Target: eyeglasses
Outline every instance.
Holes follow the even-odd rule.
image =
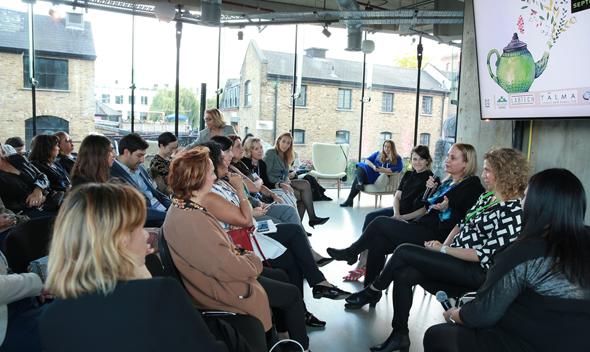
[[[213,118],[205,118],[205,121],[208,122],[213,121]]]
[[[72,141],[73,141],[71,137],[69,138],[62,141],[64,141],[68,143],[72,143]]]

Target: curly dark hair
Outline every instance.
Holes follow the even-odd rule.
[[[526,159],[522,152],[512,148],[493,148],[484,154],[484,159],[492,169],[495,176],[495,185],[494,189],[495,193],[499,195],[501,199],[506,200],[514,199],[523,197],[529,178],[530,168]]]
[[[223,152],[220,145],[217,142],[210,140],[209,141],[202,143],[197,146],[200,146],[205,147],[209,149],[209,157],[213,163],[215,175],[219,178],[218,172],[218,168],[223,162]]]

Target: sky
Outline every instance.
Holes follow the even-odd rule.
[[[95,64],[95,82],[96,86],[131,85],[132,43],[132,16],[90,9],[84,16],[85,21],[91,21],[97,56]],[[159,22],[155,19],[140,17],[135,18],[135,63],[134,68],[136,87],[151,87],[155,84],[168,84],[171,88],[175,85],[176,53],[175,24]],[[190,87],[199,87],[203,81],[208,85],[208,96],[212,95],[217,85],[218,28],[184,24],[181,42],[180,71],[180,85]],[[238,29],[221,29],[221,59],[220,86],[224,86],[226,80],[230,78],[238,78],[249,41],[255,39],[262,50],[285,52],[294,52],[295,26],[269,26],[260,31],[255,26],[241,29],[244,33],[244,40],[238,40]],[[332,35],[328,38],[321,34],[322,26],[298,26],[298,48],[320,47],[328,49],[326,57],[357,61],[363,61],[363,52],[348,52],[343,49],[347,46],[347,29],[329,28]],[[368,35],[368,39],[374,40],[376,49],[371,55],[375,64],[391,65],[393,58],[407,54],[416,55],[417,37],[377,33]],[[435,42],[427,39],[423,39],[424,57],[441,57],[453,53],[459,56],[459,49]],[[19,0],[4,0],[0,6],[22,11],[26,11],[26,5]],[[36,14],[46,15],[52,4],[39,1],[34,6]],[[61,5],[55,8],[62,13],[73,11],[71,7]]]

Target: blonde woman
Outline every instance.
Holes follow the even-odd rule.
[[[272,189],[277,188],[289,193],[294,194],[297,200],[297,206],[300,217],[302,219],[306,211],[308,212],[309,226],[321,225],[326,223],[330,217],[322,218],[316,216],[313,201],[313,197],[310,185],[306,180],[300,180],[296,178],[296,172],[291,169],[293,163],[295,159],[295,155],[293,147],[293,138],[291,134],[287,132],[280,135],[277,139],[274,148],[266,151],[264,158],[269,183],[267,187]],[[262,145],[254,147],[253,152],[262,151]],[[252,152],[252,162],[257,157]]]
[[[236,133],[235,129],[230,125],[226,125],[223,115],[218,109],[214,108],[205,110],[205,123],[207,127],[199,133],[197,140],[186,147],[187,150],[195,147],[200,144],[208,141],[212,137],[216,135],[223,135],[225,136]]]
[[[397,153],[395,143],[391,140],[385,140],[382,146],[382,150],[374,153],[365,160],[365,162],[361,162],[356,165],[356,176],[351,187],[351,190],[346,201],[340,204],[341,207],[352,207],[354,198],[358,195],[360,191],[364,189],[364,184],[373,184],[382,173],[391,174],[402,171],[403,167],[403,162],[401,158]]]
[[[109,184],[85,184],[74,189],[63,205],[56,220],[48,263],[50,270],[46,285],[47,290],[59,298],[45,309],[40,322],[41,341],[45,352],[92,351],[166,350],[182,351],[195,350],[227,351],[225,346],[215,340],[192,305],[185,291],[175,279],[164,277],[151,279],[145,265],[146,246],[147,233],[142,229],[147,214],[143,195],[130,186]],[[157,334],[146,335],[155,330]]]

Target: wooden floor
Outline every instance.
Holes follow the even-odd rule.
[[[384,295],[375,308],[365,307],[359,310],[344,310],[344,300],[334,301],[326,299],[317,300],[312,297],[311,289],[306,286],[305,299],[308,310],[327,323],[326,328],[307,328],[310,339],[310,350],[314,352],[343,351],[370,351],[368,347],[384,342],[391,332],[391,322],[393,314],[391,295]],[[324,225],[309,230],[313,235],[310,239],[315,250],[324,255],[326,247],[345,248],[359,237],[365,215],[374,210],[374,196],[364,194],[359,204],[358,197],[352,208],[342,208],[338,205],[345,200],[349,190],[342,190],[338,200],[336,189],[330,189],[325,193],[334,200],[330,202],[322,201],[314,202],[317,215],[321,217],[329,216],[330,220]],[[417,286],[409,323],[411,345],[410,352],[423,352],[422,341],[425,332],[430,326],[444,322],[442,307],[431,294],[425,294],[421,288]],[[352,268],[344,262],[334,262],[321,269],[328,281],[350,292],[355,292],[362,289],[362,282],[345,282],[341,279]],[[392,206],[393,196],[384,196],[382,202],[377,206]],[[307,215],[304,219],[307,228]]]

